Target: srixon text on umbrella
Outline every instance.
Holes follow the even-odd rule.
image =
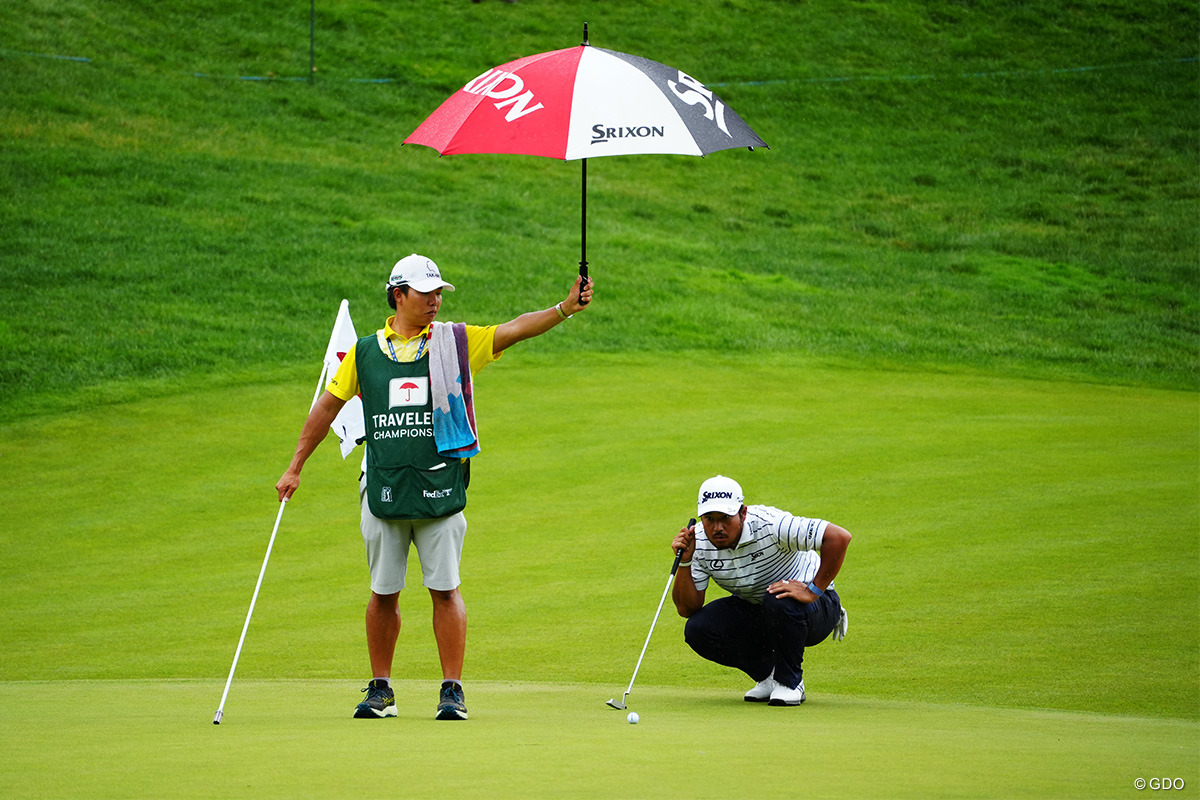
[[[524,79],[513,73],[496,69],[490,69],[463,86],[463,91],[472,94],[486,96],[501,101],[494,104],[498,110],[509,107],[505,117],[506,121],[511,122],[545,107],[540,101],[533,105],[534,95],[533,90],[525,90]],[[700,106],[706,119],[712,120],[727,136],[731,135],[725,121],[725,105],[702,84],[684,72],[678,71],[678,82],[671,80],[666,82],[673,94],[685,104]],[[608,127],[597,125],[592,128],[594,142],[617,138],[665,136],[664,129],[658,126],[618,127]]]

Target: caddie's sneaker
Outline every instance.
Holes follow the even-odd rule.
[[[803,681],[795,688],[790,688],[777,684],[775,688],[770,694],[769,705],[774,706],[797,706],[801,704],[805,701],[805,693]]]
[[[443,681],[436,716],[436,720],[468,720],[468,713],[464,702],[465,698],[461,685],[451,681]]]
[[[755,686],[744,695],[745,702],[768,702],[771,697],[773,690],[778,686],[773,677],[773,669],[771,674],[763,680],[758,682]]]
[[[366,699],[357,705],[353,718],[374,718],[397,717],[397,710],[394,699],[394,693],[391,687],[378,680],[371,680],[366,688],[360,691],[368,693]]]

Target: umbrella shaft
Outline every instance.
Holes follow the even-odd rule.
[[[588,275],[586,253],[587,217],[587,159],[581,159],[581,249],[580,274],[586,283]]]

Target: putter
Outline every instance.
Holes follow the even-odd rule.
[[[240,657],[255,604],[257,600],[266,570],[268,561],[274,544],[284,510],[289,499],[285,498],[280,503],[278,513],[252,598],[224,690],[220,702],[219,707],[214,716],[213,725],[220,725],[224,709],[238,661]]]
[[[608,700],[606,704],[615,709],[623,710],[627,707],[625,701],[631,692],[655,626],[681,560],[683,550],[679,549],[677,553],[671,568],[670,575],[654,617],[648,634],[640,654],[628,687],[619,703],[615,698]],[[689,520],[688,527],[693,527],[697,520],[693,518]]]

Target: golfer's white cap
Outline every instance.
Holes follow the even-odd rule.
[[[417,254],[411,254],[398,261],[392,269],[386,288],[390,288],[406,285],[410,286],[417,291],[425,293],[431,292],[439,288],[444,288],[449,291],[454,291],[454,286],[442,280],[439,269],[431,259]]]
[[[732,479],[721,475],[717,475],[705,481],[699,489],[698,500],[697,516],[701,517],[706,513],[717,512],[732,516],[737,515],[743,505],[744,497],[741,486]]]

